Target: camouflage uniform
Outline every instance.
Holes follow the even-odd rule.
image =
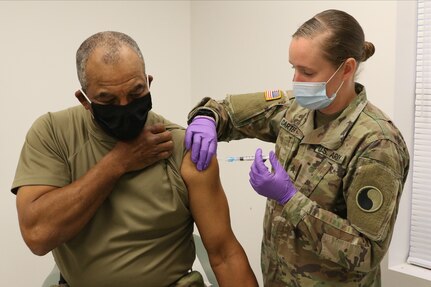
[[[300,107],[294,99],[291,92],[279,92],[279,98],[266,100],[265,93],[230,95],[221,102],[206,98],[189,114],[189,118],[193,117],[199,109],[209,109],[216,113],[218,137],[221,142],[246,138],[255,138],[276,143],[275,149],[277,157],[289,174],[298,192],[283,206],[268,198],[266,206],[261,258],[264,286],[381,286],[380,263],[388,248],[392,235],[400,198],[409,168],[409,154],[401,134],[388,117],[367,101],[365,87],[356,83],[357,96],[340,114],[337,118],[315,129],[314,118],[316,112]]]

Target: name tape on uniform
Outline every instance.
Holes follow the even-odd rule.
[[[280,126],[288,132],[297,138],[301,140],[304,137],[302,131],[296,126],[290,123],[289,123],[284,117],[280,123]]]

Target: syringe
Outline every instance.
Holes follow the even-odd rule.
[[[231,156],[227,158],[227,162],[246,161],[253,161],[255,158],[255,156]],[[262,156],[262,157],[265,162],[268,158],[269,160],[269,156],[265,155],[267,156]]]

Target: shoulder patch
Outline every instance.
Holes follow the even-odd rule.
[[[381,191],[377,188],[372,186],[365,186],[360,189],[356,195],[356,203],[359,208],[363,211],[365,212],[369,212],[369,213],[378,211],[381,207],[383,202],[383,195]]]
[[[380,241],[386,238],[392,232],[394,221],[398,207],[398,199],[402,189],[402,183],[399,177],[390,169],[381,164],[381,162],[368,159],[360,159],[357,164],[357,167],[350,183],[347,183],[348,188],[346,193],[347,217],[353,227],[373,241]]]
[[[265,96],[265,100],[268,101],[279,99],[280,99],[282,95],[282,91],[280,90],[267,90],[269,91],[265,91],[264,96]]]

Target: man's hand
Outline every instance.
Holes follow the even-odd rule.
[[[192,161],[196,164],[196,168],[200,171],[206,169],[209,165],[213,156],[216,154],[217,144],[217,136],[216,125],[215,121],[211,118],[204,116],[196,116],[187,128],[185,138],[185,145],[188,150],[191,148],[191,157]]]
[[[291,181],[289,176],[277,159],[273,151],[270,152],[269,159],[274,171],[272,174],[265,165],[262,156],[262,149],[256,149],[255,159],[251,167],[251,170],[249,174],[250,178],[250,183],[257,193],[264,196],[277,201],[279,204],[283,205],[297,192],[295,187]]]
[[[140,135],[135,139],[128,141],[119,141],[111,152],[115,155],[118,160],[125,170],[127,172],[143,169],[151,165],[160,160],[168,158],[172,154],[173,146],[172,136],[170,132],[166,130],[164,124],[156,124],[145,128],[144,128]]]

